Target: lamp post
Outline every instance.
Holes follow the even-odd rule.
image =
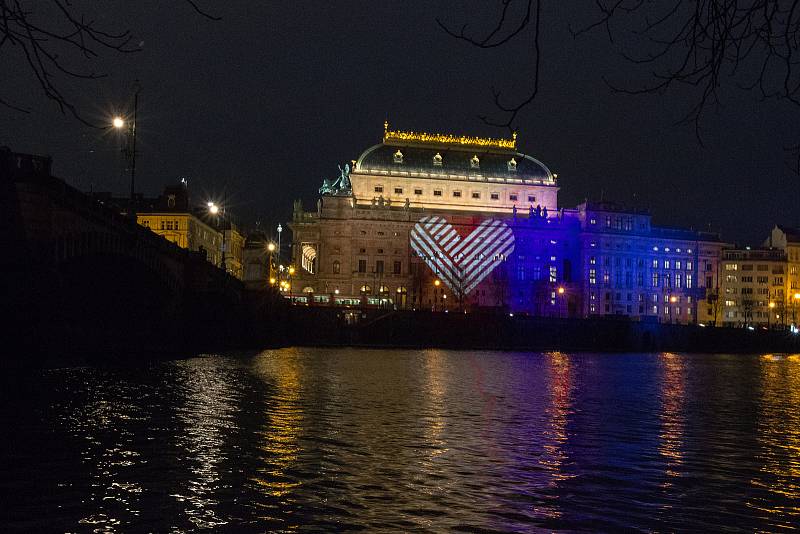
[[[437,290],[441,284],[440,280],[436,279],[433,284],[434,284],[435,289],[434,290],[434,297],[433,301],[434,303],[433,307],[433,311],[436,311],[436,306]]]
[[[130,148],[127,155],[130,159],[130,200],[129,215],[135,219],[135,180],[136,158],[136,131],[138,107],[138,98],[141,88],[137,79],[134,86],[135,90],[134,95],[134,104],[132,120],[128,128],[128,134],[130,137]],[[125,119],[119,116],[113,117],[112,126],[118,130],[122,130],[126,125]]]
[[[268,277],[271,281],[273,278],[273,254],[276,248],[274,243],[270,242],[267,246],[267,250],[269,253],[268,273]]]
[[[675,315],[674,310],[675,312],[675,307],[671,305],[670,308],[670,323],[673,324],[675,323]],[[671,304],[675,304],[677,301],[677,297],[675,296],[671,296],[669,300]]]
[[[222,238],[221,255],[221,260],[220,264],[221,268],[227,272],[226,264],[225,249],[225,231],[220,224],[220,218],[222,218],[224,223],[224,209],[221,209],[218,205],[213,202],[207,202],[209,213],[215,217],[217,226],[221,231]]]
[[[278,259],[279,264],[281,260],[281,234],[283,230],[282,225],[279,223],[277,227],[278,237],[277,253]]]
[[[771,316],[775,307],[776,307],[776,303],[771,301],[768,305],[768,330],[772,329],[771,328]]]
[[[559,318],[563,317],[562,310],[562,309],[564,305],[564,299],[563,297],[565,293],[565,289],[563,286],[559,286],[557,290],[557,293],[559,298],[557,302],[558,304],[558,308]]]

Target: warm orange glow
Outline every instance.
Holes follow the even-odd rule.
[[[441,283],[438,279],[434,281],[434,286],[439,287]]]
[[[677,302],[677,297],[673,296],[670,297],[670,302],[673,303]]]
[[[269,243],[267,247],[268,251],[270,252],[274,252],[276,248],[275,244],[273,243]]]
[[[272,286],[273,285],[276,283],[276,279],[273,277],[272,276],[269,280],[269,282]]]
[[[295,271],[295,268],[292,266],[291,265],[288,269],[288,271],[290,275],[294,275]]]
[[[799,300],[800,300],[800,293],[795,293],[793,296],[794,299]]]
[[[112,123],[115,128],[120,129],[124,127],[125,123],[124,119],[120,118],[122,117],[116,116],[118,117],[114,117]]]
[[[770,302],[769,304],[769,308],[774,308],[776,307],[776,303],[774,302]]]
[[[563,287],[559,287],[557,291],[558,291],[558,294],[564,294],[565,292],[565,288]]]

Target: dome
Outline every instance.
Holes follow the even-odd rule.
[[[358,172],[387,174],[412,173],[471,176],[484,178],[492,176],[546,182],[554,182],[553,174],[543,163],[532,157],[516,151],[516,136],[512,139],[493,139],[422,133],[389,131],[386,124],[383,143],[372,146],[363,152],[356,162],[354,170]]]

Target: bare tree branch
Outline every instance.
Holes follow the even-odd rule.
[[[59,89],[64,78],[74,78],[88,80],[103,78],[105,74],[71,66],[77,61],[85,63],[101,56],[105,52],[127,54],[139,52],[140,48],[131,44],[133,38],[129,30],[115,32],[98,26],[94,20],[88,20],[67,0],[40,0],[36,2],[26,2],[22,0],[0,0],[0,53],[9,55],[18,54],[28,67],[28,72],[34,76],[43,94],[57,105],[62,113],[68,113],[81,122],[89,126],[95,126],[83,118],[71,100]],[[195,0],[184,0],[195,12],[211,20],[221,20],[201,9]],[[0,98],[0,106],[26,113],[31,111],[5,98]],[[39,22],[42,12],[48,12],[55,20],[46,26]]]

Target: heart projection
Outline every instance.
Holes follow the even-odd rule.
[[[485,220],[463,239],[443,217],[429,216],[419,220],[412,229],[410,237],[411,246],[433,271],[457,294],[467,295],[499,265],[500,261],[512,253],[514,249],[514,236],[512,230],[502,221],[494,219]]]

